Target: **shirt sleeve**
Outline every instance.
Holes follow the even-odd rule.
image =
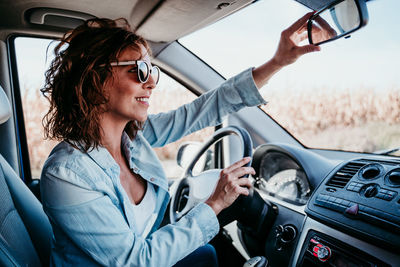
[[[72,241],[76,246],[96,262],[104,266],[171,266],[189,254],[197,248],[209,242],[219,232],[219,225],[214,212],[209,206],[203,203],[198,205],[176,223],[167,225],[159,229],[146,238],[136,235],[134,230],[128,225],[120,208],[112,202],[111,198],[105,194],[62,181],[58,176],[60,172],[64,175],[76,176],[72,179],[79,179],[78,175],[71,170],[63,167],[58,167],[47,171],[43,178],[42,188],[44,208],[52,223],[57,225]],[[53,196],[51,192],[57,192],[57,201],[49,200]]]
[[[260,94],[254,82],[252,75],[252,67],[223,83],[221,86],[202,95],[192,102],[184,105],[175,110],[170,111],[149,116],[145,124],[143,131],[144,136],[153,147],[159,147],[177,140],[186,135],[209,126],[217,125],[222,122],[226,115],[239,110],[245,107],[255,106],[266,103]]]

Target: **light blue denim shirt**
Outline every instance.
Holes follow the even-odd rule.
[[[86,153],[74,148],[66,142],[62,142],[54,148],[44,166],[41,177],[41,187],[43,207],[51,222],[54,233],[51,260],[53,266],[74,266],[78,265],[93,266],[171,266],[199,247],[209,242],[219,231],[218,221],[212,209],[204,203],[198,205],[176,223],[160,227],[170,197],[168,191],[168,182],[160,162],[152,148],[163,146],[182,137],[205,127],[220,124],[226,115],[245,107],[259,105],[265,103],[254,83],[251,68],[223,83],[220,87],[204,94],[192,102],[172,111],[149,116],[142,131],[131,141],[125,133],[121,141],[131,169],[153,185],[156,193],[155,211],[158,216],[149,234],[142,237],[135,232],[135,216],[139,216],[129,204],[129,199],[119,180],[120,171],[119,166],[105,148],[99,147]]]

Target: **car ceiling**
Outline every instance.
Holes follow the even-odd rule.
[[[105,1],[91,0],[0,0],[0,29],[29,29],[36,30],[56,29],[46,24],[45,16],[49,14],[60,16],[59,22],[64,20],[65,25],[69,25],[71,21],[78,19],[87,19],[91,15],[97,17],[105,17],[114,19],[123,17],[128,19],[130,23],[137,32],[148,40],[155,42],[171,42],[189,33],[201,28],[222,18],[256,1],[253,0],[225,0],[220,1],[210,0],[112,0]],[[306,6],[315,10],[334,0],[295,0]],[[43,15],[42,25],[37,25],[38,21],[33,21],[31,11],[36,9],[40,11],[41,9],[45,11],[39,14]]]

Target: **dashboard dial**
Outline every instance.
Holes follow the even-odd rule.
[[[311,192],[308,180],[306,175],[302,168],[292,159],[288,156],[280,152],[269,152],[262,158],[260,169],[260,177],[265,181],[261,184],[261,188],[273,196],[295,204],[301,205],[306,203]]]
[[[304,172],[300,170],[292,169],[288,169],[279,172],[272,176],[265,184],[265,188],[268,192],[281,198],[290,200],[296,202],[300,204],[306,203],[310,189]]]

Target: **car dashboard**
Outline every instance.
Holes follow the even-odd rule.
[[[250,256],[263,255],[269,260],[269,266],[400,266],[400,184],[400,160],[389,157],[370,155],[345,161],[328,159],[311,150],[284,144],[264,144],[255,149],[252,166],[256,169],[255,186],[260,194],[277,212],[275,221],[266,238],[261,240],[251,230],[239,226],[238,233],[241,242]]]

